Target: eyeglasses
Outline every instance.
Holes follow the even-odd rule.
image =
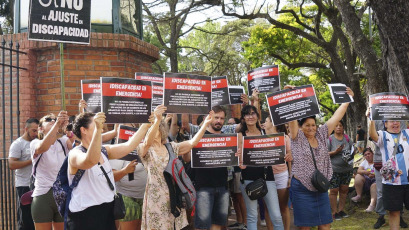
[[[247,118],[253,117],[257,115],[257,113],[253,112],[250,113],[245,115],[244,117]]]
[[[55,121],[58,119],[54,118],[48,117],[44,119],[46,123],[47,122]]]

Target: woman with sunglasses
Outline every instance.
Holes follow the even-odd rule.
[[[246,206],[247,214],[247,229],[252,230],[257,229],[258,212],[257,211],[257,200],[250,200],[246,193],[245,188],[248,184],[260,178],[265,178],[268,190],[268,193],[263,198],[267,207],[270,219],[272,222],[275,230],[282,230],[284,229],[282,217],[280,211],[279,202],[277,192],[276,184],[275,184],[273,171],[271,166],[265,167],[250,167],[242,166],[242,158],[241,160],[240,167],[242,170],[242,176],[244,183],[241,187],[242,192]],[[240,131],[238,134],[239,142],[239,146],[242,146],[243,136],[258,136],[266,134],[261,128],[259,120],[259,114],[255,106],[249,105],[245,105],[241,111],[241,122]]]
[[[63,129],[68,123],[68,116],[66,111],[61,111],[57,117],[53,114],[49,114],[40,119],[39,126],[39,138],[32,141],[30,147],[33,165],[33,173],[35,176],[35,188],[32,195],[33,199],[31,206],[32,217],[37,230],[63,229],[63,219],[58,212],[57,207],[52,194],[52,186],[56,178],[60,168],[68,152],[72,148],[70,138],[63,136]]]
[[[409,182],[408,178],[409,170],[409,129],[401,129],[400,121],[389,120],[384,122],[385,131],[376,131],[375,122],[371,120],[368,133],[372,139],[379,148],[382,156],[382,167],[380,171],[382,177],[383,195],[382,193],[384,208],[389,211],[389,221],[390,229],[400,229],[400,213],[403,209],[403,203],[407,209],[409,206]],[[368,108],[367,113],[368,119],[370,116],[370,108]]]

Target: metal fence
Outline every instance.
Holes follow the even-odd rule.
[[[0,48],[1,54],[1,72],[1,112],[1,127],[0,131],[2,135],[2,144],[0,158],[0,225],[2,230],[17,229],[16,202],[16,195],[14,183],[14,172],[9,169],[8,160],[8,150],[13,140],[20,136],[20,122],[19,81],[20,69],[26,69],[19,66],[19,57],[21,54],[25,55],[28,53],[22,52],[21,53],[19,44],[13,44],[13,41],[6,42],[3,37]]]

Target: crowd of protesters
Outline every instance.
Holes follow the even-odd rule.
[[[57,115],[50,113],[38,120],[33,118],[27,120],[24,134],[12,143],[9,155],[10,169],[15,170],[15,182],[18,198],[18,223],[20,229],[114,229],[257,229],[259,217],[265,219],[268,229],[291,229],[290,204],[293,209],[294,224],[302,230],[317,226],[321,229],[329,229],[333,221],[348,217],[345,208],[350,182],[353,177],[356,195],[350,199],[354,202],[360,202],[365,193],[369,191],[370,201],[366,212],[375,211],[380,215],[374,228],[380,228],[385,222],[384,216],[389,210],[389,224],[391,229],[407,226],[400,215],[403,205],[409,207],[408,167],[409,141],[409,131],[403,123],[394,121],[370,122],[368,134],[377,149],[365,148],[365,131],[359,125],[355,142],[346,134],[342,120],[350,103],[342,103],[330,119],[320,126],[314,116],[275,127],[269,116],[262,119],[257,89],[250,97],[242,95],[243,104],[240,118],[227,118],[225,109],[220,106],[214,106],[207,116],[198,117],[197,126],[187,122],[183,114],[180,121],[175,113],[164,116],[167,107],[160,105],[153,111],[148,123],[131,125],[140,128],[126,143],[113,144],[118,132],[118,125],[108,132],[104,113],[93,114],[85,111],[87,104],[82,99],[79,104],[80,113],[71,119],[64,110]],[[197,145],[204,134],[216,134],[237,132],[239,142],[238,147],[239,167],[190,168],[190,150]],[[176,219],[171,213],[169,191],[163,172],[169,160],[168,146],[173,149],[173,153],[182,160],[186,171],[193,182],[197,193],[194,210],[183,210]],[[257,136],[276,133],[285,133],[285,164],[262,167],[251,167],[242,165],[242,136]],[[69,202],[67,219],[60,216],[52,193],[54,181],[66,157],[68,157],[68,176],[69,184],[77,183]],[[246,185],[263,177],[269,192],[261,199],[251,200],[245,190]],[[330,182],[329,192],[318,192],[310,180],[316,168]],[[114,197],[116,193],[122,194],[126,212],[124,219],[115,220],[113,213]],[[136,151],[142,162],[120,160],[132,151]],[[363,155],[363,159],[354,175],[353,164],[354,152]],[[237,223],[228,225],[228,217],[231,209],[235,210]],[[32,174],[35,178],[34,188],[30,188]],[[347,87],[347,94],[354,96],[353,92]],[[129,174],[133,175],[133,180],[127,179]],[[76,174],[82,174],[79,181]]]

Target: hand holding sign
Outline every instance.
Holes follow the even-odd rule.
[[[162,118],[163,113],[166,111],[167,107],[166,108],[163,104],[158,106],[157,106],[154,111],[154,112],[155,119],[161,120]]]
[[[126,165],[124,169],[123,167],[124,172],[126,172],[128,174],[133,173],[135,171],[135,167],[138,163],[136,159],[134,160],[133,160]]]
[[[97,129],[101,129],[102,131],[105,122],[106,120],[106,118],[105,113],[101,112],[97,113],[94,117],[94,120],[95,126]]]
[[[85,110],[88,106],[85,100],[81,99],[79,103],[79,109],[80,113],[86,112],[85,111]]]
[[[214,119],[214,112],[212,109],[209,113],[209,114],[204,121],[204,122],[203,126],[204,125],[207,127]]]

